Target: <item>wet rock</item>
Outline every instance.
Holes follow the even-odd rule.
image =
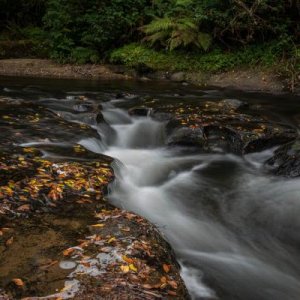
[[[134,107],[130,109],[129,108],[128,113],[129,115],[138,116],[145,116],[143,117],[149,116],[152,110],[151,108],[145,107]]]
[[[226,109],[230,110],[231,109],[236,110],[241,108],[245,108],[249,106],[247,102],[241,101],[237,99],[225,99],[219,102],[222,107],[223,105]]]
[[[184,82],[186,78],[186,76],[185,72],[175,72],[177,73],[173,73],[170,77],[170,80],[176,82]]]
[[[195,128],[181,127],[183,128],[178,128],[173,131],[169,136],[167,140],[167,144],[170,145],[195,146],[202,146],[206,143],[206,139],[204,137],[203,130],[200,128]]]
[[[199,105],[183,105],[165,109],[174,114],[172,118],[166,125],[167,137],[167,144],[172,145],[185,145],[196,146],[206,151],[220,150],[239,154],[243,154],[260,151],[276,145],[281,145],[291,141],[297,138],[297,133],[295,129],[287,125],[280,124],[265,117],[249,113],[245,114],[237,110],[244,104],[236,101],[223,101],[217,102],[204,102]]]
[[[293,178],[300,176],[300,142],[298,139],[297,141],[284,145],[275,151],[274,156],[267,161],[265,165],[267,169],[276,175],[284,176]]]
[[[96,130],[85,124],[78,124],[78,120],[82,121],[82,118],[78,115],[67,112],[53,112],[42,106],[37,105],[33,103],[29,103],[13,104],[5,102],[0,102],[0,115],[1,137],[1,142],[2,146],[10,146],[18,144],[31,143],[33,142],[42,144],[59,143],[65,144],[68,143],[76,143],[81,139],[93,137],[99,139],[99,136]],[[90,114],[86,117],[90,118]],[[68,122],[74,120],[72,123]]]

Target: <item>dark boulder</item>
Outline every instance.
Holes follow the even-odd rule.
[[[273,174],[282,176],[291,177],[300,177],[300,139],[282,146],[274,152],[274,156],[267,161],[265,165]]]
[[[204,102],[197,106],[183,105],[170,109],[173,115],[166,125],[167,145],[189,145],[199,147],[203,150],[208,151],[212,151],[216,149],[239,154],[243,154],[260,151],[277,145],[281,145],[292,141],[297,138],[297,133],[295,129],[287,125],[276,122],[264,116],[258,116],[250,111],[247,114],[239,112],[237,108],[246,107],[242,102],[233,99],[229,101],[229,99],[218,102]]]
[[[134,116],[138,116],[145,117],[150,115],[152,110],[151,108],[142,106],[140,107],[134,107],[128,110],[128,114]]]

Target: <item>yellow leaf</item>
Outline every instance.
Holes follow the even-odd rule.
[[[129,269],[135,272],[137,272],[138,271],[136,267],[132,264],[130,264],[129,267]]]
[[[117,238],[113,237],[109,239],[108,242],[108,243],[112,243],[113,242],[117,240],[115,239]]]
[[[105,224],[95,224],[90,226],[97,228],[101,228],[105,226]]]
[[[125,265],[121,265],[120,268],[123,273],[128,273],[130,269],[129,270],[129,266]]]

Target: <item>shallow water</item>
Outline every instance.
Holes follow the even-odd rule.
[[[23,101],[34,101],[57,112],[67,120],[87,124],[98,130],[100,138],[77,136],[77,142],[93,152],[106,154],[115,158],[114,168],[118,179],[111,188],[110,201],[116,205],[125,209],[134,211],[146,217],[159,227],[173,247],[182,266],[182,275],[193,299],[286,300],[299,299],[300,291],[300,199],[300,179],[287,180],[265,174],[262,169],[262,164],[265,159],[271,156],[274,149],[248,155],[242,157],[226,153],[200,154],[185,148],[164,147],[164,123],[152,120],[148,117],[132,117],[127,114],[127,109],[147,101],[155,101],[158,106],[162,103],[175,103],[185,101],[191,103],[208,100],[218,100],[226,98],[236,98],[248,102],[253,109],[263,110],[277,120],[299,127],[300,119],[300,100],[287,95],[276,96],[253,93],[243,93],[226,90],[201,90],[193,87],[158,83],[61,81],[8,79],[3,77],[0,81],[0,95],[19,99]],[[104,117],[109,126],[99,126],[86,114],[72,114],[70,111],[75,95],[84,95],[93,103],[102,104]],[[118,92],[129,93],[121,97],[115,97]],[[33,136],[29,142],[40,142]]]

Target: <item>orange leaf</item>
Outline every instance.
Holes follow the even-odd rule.
[[[173,281],[168,281],[168,283],[173,289],[177,289],[178,287],[177,283],[176,282],[172,280]]]
[[[160,279],[161,283],[166,283],[167,282],[167,278],[164,276],[163,275]]]
[[[74,250],[73,248],[69,248],[65,250],[64,249],[63,254],[64,256],[68,256],[75,251]]]
[[[143,284],[142,287],[146,289],[153,289],[154,287],[152,285],[148,284]]]
[[[11,280],[16,284],[14,285],[17,285],[19,287],[23,287],[24,286],[24,282],[21,280],[23,279],[15,278]]]
[[[163,270],[167,273],[169,273],[171,268],[171,265],[163,264]]]
[[[133,259],[128,257],[124,255],[123,254],[122,259],[129,264],[131,264],[135,261]]]
[[[14,237],[9,238],[6,242],[6,246],[10,246],[13,242],[14,241]]]

